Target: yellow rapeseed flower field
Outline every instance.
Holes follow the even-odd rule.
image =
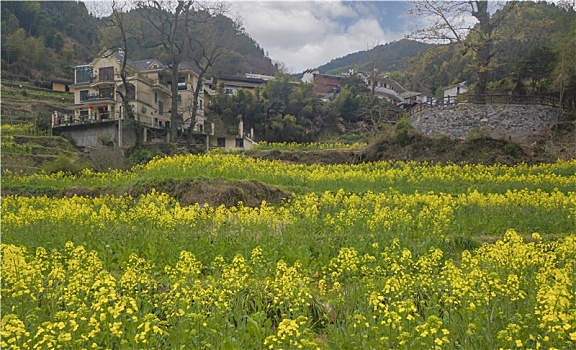
[[[4,175],[8,189],[48,189],[84,186],[97,189],[106,185],[119,189],[145,179],[184,179],[199,176],[257,180],[293,190],[292,198],[251,208],[240,203],[234,207],[184,206],[168,194],[153,190],[141,196],[62,197],[6,195],[1,200],[2,349],[169,349],[214,348],[239,349],[313,349],[336,348],[375,349],[482,349],[493,348],[576,349],[576,161],[530,166],[433,165],[422,163],[383,162],[358,165],[306,166],[251,159],[240,155],[211,154],[157,159],[126,172],[38,175],[26,177],[15,174]]]

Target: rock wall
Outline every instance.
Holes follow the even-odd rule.
[[[505,105],[495,104],[487,105],[465,104],[450,106],[441,106],[423,110],[409,118],[414,128],[423,134],[431,136],[443,135],[453,138],[463,139],[476,136],[487,136],[497,139],[511,138],[517,140],[533,135],[556,123],[558,116],[559,110],[553,107],[532,105]]]

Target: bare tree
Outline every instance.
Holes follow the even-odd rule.
[[[383,130],[385,125],[393,125],[397,120],[402,111],[389,102],[388,101],[379,99],[373,96],[368,96],[364,98],[358,111],[359,116],[365,121],[367,130],[374,135],[379,134]]]
[[[119,74],[122,82],[122,86],[116,86],[116,92],[122,101],[122,109],[121,113],[134,131],[136,139],[136,147],[141,146],[142,142],[141,127],[137,115],[134,111],[130,102],[135,98],[134,91],[128,81],[128,57],[129,53],[128,44],[129,40],[134,39],[135,31],[134,22],[125,20],[126,13],[130,10],[131,6],[129,2],[113,1],[111,5],[112,12],[106,24],[108,29],[104,31],[102,44],[110,49],[103,54],[108,56],[115,55],[121,59],[121,66]]]
[[[155,33],[147,33],[146,37],[142,39],[142,45],[147,48],[162,47],[167,55],[170,61],[168,65],[171,78],[171,97],[170,120],[170,139],[175,141],[177,134],[177,124],[179,120],[178,111],[178,81],[180,73],[180,65],[186,56],[188,39],[190,32],[192,12],[194,11],[194,7],[195,1],[191,0],[165,1],[149,0],[147,1],[137,1],[136,6],[142,16],[151,24],[154,29]]]
[[[189,131],[190,138],[198,109],[198,99],[203,90],[203,79],[208,70],[221,56],[229,51],[234,38],[235,32],[226,32],[226,26],[221,25],[227,18],[222,15],[227,11],[228,6],[223,2],[202,3],[194,0],[163,1],[155,0],[143,0],[136,3],[140,13],[153,27],[155,33],[147,37],[142,43],[147,48],[162,47],[169,58],[169,68],[172,81],[171,88],[170,131],[171,140],[176,138],[178,125],[181,121],[178,108],[178,82],[183,63],[187,61],[193,61],[199,71],[199,77],[193,93],[193,104],[191,114],[191,127]]]
[[[412,39],[439,43],[457,43],[465,54],[472,50],[475,64],[474,71],[477,79],[475,93],[480,95],[485,93],[487,85],[491,59],[493,54],[494,31],[506,18],[515,5],[515,1],[503,4],[495,1],[478,0],[460,1],[434,0],[413,1],[414,7],[408,12],[422,17],[430,23],[426,28],[416,30],[408,36]]]
[[[211,67],[224,55],[231,51],[234,43],[235,36],[241,26],[239,20],[233,20],[223,15],[227,10],[226,4],[222,3],[216,3],[210,8],[205,8],[197,12],[196,17],[195,25],[191,30],[189,41],[190,52],[188,57],[194,62],[198,70],[198,79],[193,94],[193,102],[191,112],[191,125],[188,135],[190,139],[193,137],[193,130],[192,126],[196,119],[198,108],[198,102],[200,94],[203,93],[203,81],[206,74]]]

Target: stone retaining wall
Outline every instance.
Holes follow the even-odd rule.
[[[466,104],[460,104],[452,106],[443,106],[427,109],[410,117],[410,121],[415,129],[423,134],[431,136],[443,135],[448,137],[462,139],[475,136],[488,136],[499,139],[510,138],[517,140],[533,135],[556,123],[558,116],[559,110],[553,107],[534,105],[502,105],[496,104],[488,105]]]

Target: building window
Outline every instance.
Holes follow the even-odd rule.
[[[158,126],[159,125],[159,121],[158,118],[154,118],[154,126]]]
[[[233,95],[233,89],[227,88],[225,90],[225,94],[229,95]]]
[[[154,102],[157,103],[158,101],[158,94],[156,91],[154,94]]]
[[[202,110],[203,108],[203,100],[199,100],[199,109]]]
[[[135,100],[136,98],[136,93],[135,86],[132,84],[128,84],[127,87],[126,91],[125,89],[126,95],[126,97],[130,100]]]
[[[114,81],[114,67],[104,67],[99,69],[99,81]]]
[[[88,100],[88,92],[89,94],[88,90],[81,90],[80,93],[80,101],[82,102]]]
[[[113,99],[114,95],[114,88],[102,88],[104,89],[100,89],[99,92],[98,98],[108,98]]]
[[[178,90],[187,90],[186,78],[184,77],[179,77],[178,82]]]
[[[163,114],[164,113],[163,108],[163,103],[164,102],[160,101],[158,103],[158,108],[159,114]]]
[[[243,148],[244,146],[244,139],[242,138],[237,138],[235,144],[236,147],[239,148]]]
[[[225,138],[217,138],[217,147],[225,147]]]
[[[75,82],[76,84],[89,83],[92,81],[91,80],[93,72],[93,68],[90,66],[79,66],[81,67],[76,67],[75,72]]]

